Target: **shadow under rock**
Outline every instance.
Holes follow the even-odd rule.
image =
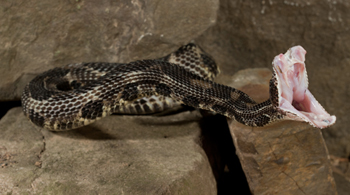
[[[21,101],[8,101],[4,102],[0,102],[0,119],[11,109],[15,107],[20,107],[21,105]]]
[[[202,115],[195,108],[186,106],[185,105],[181,105],[181,107],[179,107],[167,110],[162,112],[151,114],[142,114],[138,115],[132,114],[113,114],[111,115],[124,116],[128,116],[137,117],[137,120],[134,120],[135,123],[142,125],[155,125],[160,126],[179,125],[183,125],[188,124],[201,119]]]
[[[217,182],[218,195],[229,194],[235,194],[238,192],[243,195],[246,194],[251,194],[247,181],[239,160],[235,152],[236,150],[234,146],[227,122],[226,117],[220,115],[210,116],[203,117],[200,121],[200,126],[202,130],[202,146],[208,158],[214,175]]]
[[[185,125],[191,123],[195,121],[199,121],[202,117],[197,111],[186,111],[179,114],[170,115],[150,116],[144,116],[140,117],[136,120],[134,122],[139,124],[142,125],[148,125],[165,126],[174,125],[172,126],[181,125]]]
[[[107,133],[98,128],[97,128],[92,125],[88,125],[90,126],[86,126],[72,130],[66,131],[53,131],[52,133],[59,136],[72,138],[76,139],[80,139],[99,140],[114,140],[119,139],[113,135]]]

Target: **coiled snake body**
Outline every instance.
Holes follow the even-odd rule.
[[[276,70],[270,82],[270,99],[258,104],[244,93],[236,89],[213,82],[213,78],[218,74],[218,69],[212,58],[197,46],[189,43],[170,55],[154,60],[142,60],[125,64],[119,63],[89,63],[71,64],[61,68],[57,68],[44,72],[32,80],[25,88],[22,95],[22,104],[25,115],[36,125],[52,130],[67,130],[84,126],[113,113],[121,113],[142,114],[162,111],[176,104],[182,104],[215,112],[234,119],[241,123],[251,126],[264,126],[279,119],[295,119],[299,115],[281,108],[281,98],[280,79]],[[335,119],[325,116],[326,119],[320,119],[328,126],[334,123]],[[291,100],[290,105],[302,107],[301,103],[296,103]],[[314,122],[306,121],[315,126],[322,128],[326,126],[316,126]],[[306,112],[311,112],[311,110],[302,110]],[[276,69],[282,71],[280,67]]]

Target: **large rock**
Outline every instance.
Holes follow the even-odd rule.
[[[201,130],[198,121],[199,117],[198,113],[185,112],[175,116],[155,117],[113,116],[105,118],[91,125],[80,129],[64,132],[52,132],[36,127],[25,118],[20,108],[14,108],[7,113],[0,123],[1,134],[0,139],[0,163],[2,167],[0,171],[0,194],[134,194],[217,194],[216,182],[206,154],[202,148],[199,137]]]
[[[337,121],[335,125],[322,131],[330,154],[344,158],[350,158],[350,127],[348,110],[350,110],[350,106],[348,102],[350,98],[350,35],[349,31],[350,21],[350,3],[346,1],[313,0],[305,1],[294,0],[282,1],[241,1],[221,0],[218,14],[217,23],[196,40],[203,49],[212,55],[222,70],[218,81],[223,82],[225,77],[230,77],[239,70],[247,68],[266,67],[270,69],[273,58],[279,53],[283,53],[292,46],[301,45],[307,50],[306,65],[309,77],[310,90],[328,112],[337,116]],[[346,176],[350,179],[350,173],[345,169],[341,169]],[[349,166],[349,160],[346,165]]]
[[[350,4],[346,1],[329,1],[325,0],[297,1],[239,1],[221,0],[217,23],[197,39],[208,53],[212,54],[222,70],[222,74],[232,75],[239,69],[262,67],[270,68],[274,56],[285,51],[292,46],[301,45],[307,50],[306,63],[308,72],[311,91],[327,111],[337,116],[336,124],[324,131],[330,152],[339,156],[350,156],[350,147],[349,142],[350,138],[348,118],[347,112],[350,108],[350,104],[346,104],[350,96],[349,81],[350,83],[350,35],[347,30],[350,23]]]
[[[54,67],[62,66],[70,63],[96,61],[121,62],[130,62],[138,59],[157,58],[175,51],[180,46],[187,43],[201,34],[209,27],[215,23],[219,0],[190,1],[186,0],[174,1],[158,1],[154,0],[148,1],[137,0],[133,1],[126,0],[118,1],[107,0],[99,1],[90,0],[78,1],[23,1],[16,0],[2,2],[0,10],[0,61],[0,76],[1,80],[0,87],[0,101],[13,100],[19,100],[20,96],[25,84],[32,78],[39,73]]]

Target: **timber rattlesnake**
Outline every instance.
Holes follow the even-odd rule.
[[[317,127],[323,128],[335,123],[335,117],[328,114],[316,100],[317,110],[313,109],[305,99],[310,99],[307,91],[307,79],[303,55],[303,50],[300,46],[292,48],[284,55],[276,56],[273,67],[274,73],[270,83],[270,99],[258,104],[244,93],[236,89],[216,83],[212,81],[219,71],[213,59],[195,44],[188,44],[170,55],[154,60],[142,60],[129,63],[101,63],[103,62],[71,64],[61,68],[54,68],[39,75],[30,82],[25,88],[22,95],[22,104],[25,115],[36,125],[52,130],[60,131],[81,127],[113,113],[121,113],[142,114],[162,111],[176,104],[182,104],[215,112],[234,119],[241,123],[251,126],[264,126],[277,120],[285,119],[304,120]],[[289,79],[302,81],[290,90],[290,83]],[[295,99],[294,96],[304,96],[301,101]],[[294,109],[285,108],[287,101]],[[303,94],[296,95],[300,87]],[[292,68],[292,78],[287,78]],[[287,64],[293,63],[293,68]],[[292,91],[292,98],[288,95]],[[305,117],[298,113],[302,113]]]

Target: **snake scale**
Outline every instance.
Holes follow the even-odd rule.
[[[275,58],[273,67],[274,71],[270,84],[270,98],[262,103],[257,103],[240,90],[213,82],[214,77],[219,73],[217,65],[211,57],[195,44],[191,43],[181,47],[176,51],[162,58],[153,60],[141,60],[129,63],[101,63],[103,62],[70,64],[64,67],[51,69],[39,75],[27,84],[22,95],[22,105],[24,113],[34,124],[47,129],[56,131],[67,130],[82,127],[113,113],[145,114],[163,111],[177,104],[184,104],[189,106],[214,112],[232,118],[245,125],[262,127],[275,121],[285,119],[300,120],[308,122],[315,127],[323,128],[335,123],[335,117],[329,115],[317,101],[315,102],[307,92],[307,81],[306,70],[297,64],[303,64],[302,52],[300,48],[290,50],[284,55]],[[301,82],[292,88],[289,79],[295,80],[296,76]],[[294,60],[299,61],[293,65],[293,73],[288,72],[290,68],[287,64]],[[285,108],[288,102],[294,108]],[[293,79],[287,78],[292,74]],[[292,98],[288,95],[291,90]],[[316,105],[317,109],[313,108],[312,105]],[[306,88],[300,87],[305,85],[306,80]]]

